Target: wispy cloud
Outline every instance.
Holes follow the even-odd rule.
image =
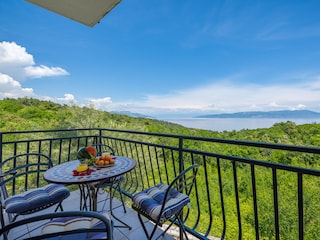
[[[311,110],[320,111],[320,91],[318,87],[320,83],[319,76],[315,76],[312,81],[304,82],[302,78],[300,83],[288,84],[271,84],[273,85],[246,84],[240,83],[240,79],[233,79],[231,83],[229,77],[227,82],[222,80],[216,81],[214,79],[212,84],[205,85],[194,88],[177,90],[166,94],[156,95],[147,95],[144,100],[136,101],[118,102],[114,103],[108,100],[105,105],[100,104],[100,107],[106,110],[124,110],[154,115],[169,114],[189,114],[229,112],[250,111],[257,110],[261,111],[272,110],[283,110],[302,109],[306,108]],[[99,102],[97,98],[95,101]]]
[[[26,77],[35,78],[47,77],[58,76],[69,75],[69,73],[65,70],[63,68],[57,67],[49,67],[42,65],[38,66],[29,66],[24,68]]]

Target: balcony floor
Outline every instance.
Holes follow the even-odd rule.
[[[114,198],[113,203],[113,213],[123,221],[129,224],[133,228],[130,230],[127,228],[114,228],[114,240],[141,239],[146,239],[145,235],[138,219],[136,212],[130,208],[126,206],[127,213],[124,213],[121,202]],[[63,203],[63,207],[65,211],[70,210],[79,210],[79,204],[80,195],[79,191],[73,191],[70,196]],[[34,224],[27,224],[30,226],[25,226],[15,231],[10,232],[9,239],[24,239],[24,238],[28,232],[26,228],[34,229]],[[106,193],[103,192],[98,194],[98,210],[102,210],[104,202],[107,197]],[[173,236],[178,232],[176,231],[169,231],[161,240],[173,240],[178,238]],[[54,211],[53,207],[36,214],[42,214],[46,211],[50,212]],[[109,211],[109,199],[105,205],[104,210]],[[35,235],[37,231],[40,231],[40,227],[30,233],[30,236]],[[163,231],[159,228],[158,228],[156,236]],[[152,226],[151,222],[147,223],[147,228]],[[118,225],[118,223],[115,219],[115,225]],[[22,218],[23,217],[18,217],[18,220]],[[195,239],[191,237],[190,239]],[[75,204],[76,201],[78,204]]]

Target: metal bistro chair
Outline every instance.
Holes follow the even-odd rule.
[[[77,211],[66,211],[62,212],[49,213],[28,218],[11,223],[0,229],[0,239],[2,235],[5,240],[10,239],[22,238],[31,240],[32,239],[69,240],[105,239],[113,240],[113,222],[107,212]],[[32,235],[21,233],[21,227],[30,223],[40,225],[41,230],[32,233]]]
[[[169,185],[162,183],[135,194],[132,198],[132,208],[138,212],[139,220],[148,239],[152,239],[158,226],[162,226],[166,221],[170,220],[171,222],[164,232],[157,237],[157,239],[165,234],[174,223],[180,227],[187,239],[188,239],[183,223],[179,216],[186,205],[189,205],[190,201],[189,196],[195,181],[199,165],[195,164],[190,166],[179,174]],[[154,227],[149,234],[143,221],[142,216],[143,216],[155,223]]]
[[[52,161],[49,156],[39,153],[23,153],[11,157],[0,163],[0,195],[1,199],[0,212],[0,219],[2,227],[6,226],[5,211],[7,214],[9,223],[14,222],[18,216],[30,214],[37,212],[55,205],[57,205],[55,211],[59,209],[63,212],[62,201],[70,195],[70,191],[65,186],[58,184],[48,184],[43,178],[43,173],[49,168],[53,166]]]
[[[102,189],[108,189],[109,193],[109,198],[106,198],[102,208],[103,210],[108,199],[110,200],[110,210],[112,214],[112,199],[111,194],[115,195],[114,194],[116,190],[117,191],[119,192],[122,205],[125,214],[126,210],[124,201],[122,193],[120,186],[121,182],[125,179],[123,175],[120,176],[115,178],[110,178],[102,182],[97,183],[95,187]],[[96,147],[97,151],[97,155],[101,155],[105,152],[109,152],[111,155],[115,155],[115,151],[114,150],[111,146],[104,144],[93,144],[92,146]]]

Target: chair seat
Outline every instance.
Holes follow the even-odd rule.
[[[63,185],[57,184],[49,184],[43,187],[30,190],[25,192],[21,194],[18,194],[8,198],[4,202],[4,207],[7,213],[10,213],[22,215],[28,213],[37,211],[51,206],[62,201],[70,195],[70,191]]]
[[[148,216],[156,222],[164,223],[166,221],[173,215],[186,205],[190,203],[190,199],[187,195],[183,194],[178,191],[174,189],[169,193],[168,199],[166,203],[162,213],[159,219],[159,215],[161,210],[165,195],[165,191],[168,189],[168,185],[162,183],[155,186],[138,193],[134,195],[132,199],[133,203],[133,207],[139,209],[139,211],[143,212],[145,216]]]
[[[42,228],[41,233],[44,234],[69,231],[77,229],[84,229],[101,228],[104,224],[96,218],[84,217],[80,216],[73,216],[71,217],[67,217],[57,218],[51,221]],[[75,233],[71,235],[49,238],[53,240],[57,239],[61,240],[68,239],[68,240],[73,239],[77,240],[88,239],[108,239],[107,232],[91,232],[86,233]],[[98,212],[103,215],[112,222],[112,221],[107,211]]]

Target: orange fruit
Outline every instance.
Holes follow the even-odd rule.
[[[104,163],[104,165],[109,165],[111,163],[107,160],[105,160]]]
[[[110,159],[110,164],[114,164],[115,163],[115,159]]]
[[[95,163],[97,165],[99,165],[99,161],[101,160],[97,159]]]
[[[104,165],[104,161],[103,160],[99,160],[98,164],[99,166],[103,166]]]

